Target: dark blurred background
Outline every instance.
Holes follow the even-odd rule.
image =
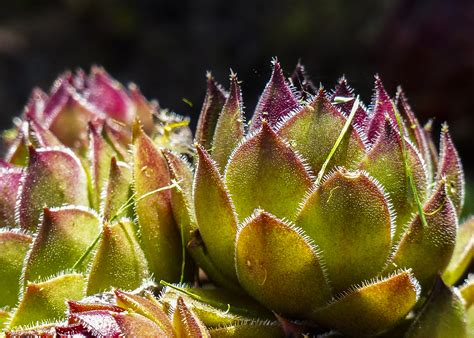
[[[122,1],[74,0],[52,1],[20,0],[12,1],[0,0],[0,95],[1,129],[10,127],[11,116],[20,114],[33,85],[47,90],[57,74],[69,68],[89,68],[91,64],[102,64],[114,77],[124,82],[135,81],[148,98],[157,98],[162,106],[192,117],[196,122],[205,91],[205,70],[212,70],[218,80],[226,86],[230,67],[237,72],[242,81],[247,114],[251,113],[269,75],[271,58],[277,55],[289,75],[300,57],[315,83],[322,83],[330,89],[343,73],[369,104],[374,73],[380,73],[388,90],[393,94],[398,83],[404,87],[415,110],[423,122],[435,116],[438,123],[447,120],[460,151],[469,181],[474,181],[474,138],[472,130],[474,126],[474,0],[379,0],[283,1],[249,0],[226,1],[212,0],[190,1]],[[474,204],[469,193],[466,209],[473,212]],[[192,102],[192,108],[184,102],[183,98]]]

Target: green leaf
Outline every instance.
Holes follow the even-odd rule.
[[[194,186],[194,205],[196,218],[200,233],[211,258],[227,277],[236,280],[234,256],[228,253],[234,252],[235,244],[234,246],[237,224],[237,217],[228,192],[226,188],[216,165],[204,148],[198,145],[196,148],[198,156],[198,160],[195,177]]]
[[[59,207],[66,204],[85,206],[89,206],[87,182],[87,177],[85,171],[76,155],[66,148],[47,148],[35,149],[30,146],[30,159],[19,195],[19,200],[17,206],[18,221],[21,228],[27,230],[32,230],[36,229],[40,221],[40,216],[45,206],[50,207]]]
[[[102,203],[101,212],[105,220],[110,220],[113,218],[119,218],[125,216],[131,216],[132,212],[131,207],[128,202],[130,201],[131,195],[132,172],[130,166],[126,163],[117,161],[115,157],[112,157],[110,167],[109,177]]]
[[[133,171],[135,199],[135,209],[141,236],[142,247],[148,261],[150,271],[154,276],[156,280],[179,281],[181,273],[182,252],[180,235],[173,216],[171,202],[171,190],[165,188],[171,185],[170,173],[166,160],[161,151],[157,149],[149,138],[144,133],[137,122],[134,127],[134,156]],[[155,192],[159,189],[163,191]]]
[[[425,304],[409,329],[406,334],[406,338],[429,337],[437,338],[452,337],[460,338],[467,337],[466,321],[463,302],[456,292],[452,289],[448,287],[439,279],[436,286]]]
[[[471,275],[460,288],[460,292],[462,297],[464,301],[465,308],[467,309],[471,308],[472,304],[474,304],[474,276],[472,275]]]
[[[232,152],[244,135],[243,108],[241,95],[241,91],[236,74],[232,73],[230,81],[230,93],[225,103],[217,123],[212,144],[212,156],[221,172],[223,172],[230,156]]]
[[[72,273],[58,276],[42,282],[30,283],[27,285],[22,298],[13,316],[9,326],[10,329],[20,326],[25,326],[35,324],[39,322],[57,320],[61,320],[65,318],[65,312],[67,307],[66,300],[79,300],[85,296],[85,279],[83,275]]]
[[[111,160],[115,153],[114,149],[107,143],[102,134],[103,133],[100,126],[89,123],[89,144],[88,155],[91,167],[90,170],[92,179],[93,191],[92,201],[95,210],[99,209],[101,195],[110,173]]]
[[[100,222],[97,215],[93,211],[86,208],[68,206],[54,209],[45,208],[43,213],[42,222],[39,228],[26,262],[23,278],[24,283],[37,281],[39,279],[53,275],[65,270],[73,268],[75,263],[83,254],[95,239],[100,232]],[[74,267],[80,272],[85,272],[91,257],[89,256],[80,267]]]
[[[318,249],[309,239],[302,230],[282,221],[271,214],[258,209],[255,214],[244,222],[237,234],[235,255],[237,275],[242,286],[249,294],[271,310],[291,316],[305,317],[315,308],[324,304],[331,298],[331,293]]]
[[[20,232],[12,231],[0,230],[0,286],[0,308],[6,307],[12,307],[16,305],[18,300],[18,296],[20,289],[20,278],[22,271],[23,262],[31,244],[32,240],[30,236]]]
[[[264,338],[285,337],[284,333],[280,325],[276,322],[245,321],[241,321],[240,323],[229,325],[224,326],[210,330],[210,333],[213,338],[224,338],[231,337],[250,338],[257,337]]]
[[[293,219],[299,204],[312,184],[312,178],[304,162],[272,129],[264,120],[260,130],[242,143],[234,152],[226,168],[225,181],[235,206],[238,217],[240,221],[251,215],[255,208],[262,208],[280,218]]]
[[[201,145],[206,149],[211,149],[212,143],[218,119],[226,100],[226,93],[214,79],[210,72],[207,75],[207,90],[203,105],[199,117],[196,130],[195,142]]]
[[[354,287],[348,291],[343,293],[328,305],[312,313],[312,318],[323,327],[335,329],[344,334],[359,336],[370,335],[375,335],[391,327],[404,318],[418,301],[419,287],[416,280],[409,271],[402,271],[383,279],[365,282],[360,286]]]
[[[281,122],[278,134],[287,140],[291,146],[303,156],[307,161],[314,173],[319,172],[328,155],[339,136],[342,129],[347,119],[342,113],[335,108],[327,98],[323,89],[321,89],[315,99],[306,106],[295,112]],[[344,166],[350,168],[355,167],[362,159],[365,153],[365,145],[363,140],[356,129],[350,127],[338,147],[327,168],[329,170],[336,166]]]
[[[314,189],[303,204],[295,223],[313,240],[323,253],[329,279],[335,292],[341,292],[354,284],[359,283],[380,273],[388,260],[392,246],[392,233],[394,226],[394,221],[389,200],[378,182],[362,171],[351,172],[340,168],[327,176],[320,186]]]
[[[454,207],[447,195],[446,186],[446,182],[442,181],[433,192],[432,196],[426,203],[423,208],[424,213],[427,221],[428,227],[424,227],[418,214],[408,226],[396,248],[392,261],[388,266],[388,270],[391,271],[401,268],[411,268],[414,275],[423,287],[423,291],[429,290],[437,275],[446,268],[453,253],[456,237],[457,219]]]
[[[457,237],[454,251],[449,264],[442,276],[444,282],[449,285],[454,285],[462,276],[468,267],[474,256],[474,217],[471,217],[460,226],[457,232]]]
[[[138,288],[145,279],[149,277],[146,259],[143,252],[140,247],[135,234],[134,224],[130,221],[124,220],[120,222],[112,225],[104,224],[100,241],[90,271],[87,286],[87,294],[89,295],[109,290],[112,288],[120,288],[126,290],[132,290]]]
[[[406,154],[407,165],[411,168],[411,172],[416,190],[421,201],[424,202],[427,191],[427,174],[424,167],[422,158],[419,153],[407,140],[403,141],[398,131],[398,128],[393,125],[391,120],[387,117],[384,125],[379,136],[371,149],[362,162],[361,167],[369,172],[368,173],[380,182],[390,197],[397,215],[396,223],[396,227],[394,239],[398,240],[402,234],[406,224],[412,217],[413,213],[418,212],[418,206],[413,196],[407,177],[404,154]]]

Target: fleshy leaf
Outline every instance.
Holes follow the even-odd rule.
[[[123,206],[127,204],[131,194],[132,171],[128,164],[117,161],[114,156],[111,160],[109,177],[104,197],[102,209],[102,214],[107,221],[113,218],[113,217],[128,216],[131,212],[130,208],[123,209]]]
[[[198,317],[188,308],[184,302],[183,298],[179,297],[176,306],[173,317],[173,323],[178,337],[189,338],[200,338],[211,337],[206,327],[202,323]]]
[[[95,310],[79,313],[74,313],[69,316],[69,324],[72,329],[76,328],[79,333],[87,336],[90,335],[97,337],[110,337],[117,338],[121,336],[122,332],[120,327],[112,314],[115,313],[105,310]],[[66,335],[71,335],[71,332],[66,331]]]
[[[313,319],[324,327],[335,329],[343,333],[357,336],[374,335],[381,332],[392,326],[404,318],[418,301],[418,284],[416,280],[409,271],[403,271],[381,280],[377,280],[363,283],[361,287],[356,287],[343,294],[327,306],[321,309],[316,310],[312,315]]]
[[[74,301],[67,301],[68,307],[68,311],[70,314],[75,313],[85,312],[88,311],[103,310],[115,312],[121,312],[126,311],[126,310],[118,306],[113,305],[109,304],[99,303],[86,303]]]
[[[194,204],[196,219],[200,233],[211,258],[227,277],[236,280],[234,256],[228,253],[234,252],[235,245],[234,244],[238,220],[235,212],[228,192],[223,182],[216,165],[212,160],[204,148],[197,146],[198,162],[195,176],[194,187]]]
[[[195,141],[206,149],[211,149],[213,139],[218,119],[226,100],[226,93],[214,79],[210,72],[207,75],[207,89],[204,101],[197,125],[196,132]]]
[[[392,270],[400,268],[411,268],[414,275],[423,287],[429,288],[434,281],[436,275],[443,272],[448,264],[453,252],[456,238],[457,219],[454,207],[447,195],[446,188],[446,184],[443,180],[435,189],[432,196],[426,203],[423,208],[428,227],[424,227],[418,214],[405,231],[397,247],[391,263],[388,268]]]
[[[92,67],[91,74],[88,80],[88,90],[84,93],[84,97],[93,105],[113,119],[117,120],[126,124],[131,124],[135,116],[135,108],[131,100],[124,89],[121,84],[110,77],[103,68],[97,67]]]
[[[78,158],[72,152],[65,148],[44,148],[36,150],[30,146],[30,160],[22,184],[19,195],[19,200],[17,206],[17,212],[19,224],[22,229],[29,230],[35,230],[39,223],[39,219],[44,207],[58,207],[64,204],[68,204],[85,206],[89,206],[87,183],[87,179],[86,174]]]
[[[65,207],[57,209],[44,208],[42,220],[25,264],[23,279],[25,283],[47,277],[68,269],[74,268],[82,272],[86,270],[87,264],[91,259],[85,260],[81,266],[73,267],[76,262],[93,242],[100,232],[100,226],[98,217],[95,213],[85,208],[73,207]]]
[[[410,138],[416,145],[422,154],[426,164],[431,178],[433,177],[433,166],[431,158],[430,153],[428,142],[426,138],[426,135],[423,129],[410,106],[403,90],[399,86],[397,89],[396,105],[400,113],[406,120],[408,124],[407,129],[408,134]]]
[[[433,119],[430,119],[423,127],[423,131],[426,139],[429,153],[430,161],[432,166],[433,176],[437,172],[439,163],[438,155],[438,151],[435,144],[433,137]]]
[[[406,338],[427,337],[457,337],[462,338],[467,336],[464,309],[463,303],[458,294],[448,287],[440,280],[439,281],[419,314],[416,318],[406,334]]]
[[[173,179],[178,182],[179,180],[179,186],[182,188],[186,195],[191,196],[192,192],[193,178],[193,174],[191,166],[186,159],[172,151],[168,149],[163,149],[163,155],[165,156],[170,172],[171,179]]]
[[[210,330],[210,333],[213,338],[225,338],[232,337],[251,338],[256,337],[265,338],[286,337],[281,327],[278,323],[274,322],[246,321],[241,321],[239,323],[216,328]]]
[[[263,120],[267,121],[271,127],[276,127],[277,123],[284,117],[299,106],[298,100],[295,96],[287,82],[284,75],[279,62],[276,59],[273,63],[273,69],[271,77],[264,90],[259,100],[251,121],[250,130],[253,131],[260,129]]]
[[[15,225],[15,208],[18,191],[20,184],[22,176],[22,169],[18,168],[9,168],[3,169],[3,167],[0,171],[0,228],[5,227],[11,227]]]
[[[322,88],[315,99],[308,105],[299,110],[282,122],[278,134],[287,140],[291,146],[305,158],[313,171],[318,173],[339,136],[347,119],[329,102]],[[340,165],[348,167],[352,167],[362,159],[365,153],[365,146],[363,141],[357,131],[351,128],[345,135],[334,155],[329,163],[328,169]]]
[[[265,121],[258,132],[241,144],[233,153],[226,168],[225,181],[233,201],[240,221],[251,215],[255,208],[259,207],[271,213],[280,218],[294,218],[298,205],[312,184],[312,179],[303,161],[272,129]]]
[[[232,152],[244,135],[244,124],[243,119],[241,91],[236,74],[232,73],[230,81],[230,93],[225,103],[216,125],[212,146],[212,156],[222,173]]]
[[[457,211],[458,215],[461,213],[464,201],[464,175],[462,165],[459,156],[449,133],[447,125],[444,125],[441,136],[440,147],[439,163],[437,177],[438,180],[444,177],[446,177],[448,193]]]
[[[121,336],[130,337],[142,337],[149,336],[151,333],[153,336],[174,337],[161,329],[162,328],[153,321],[146,317],[133,313],[112,313],[113,317],[120,328]]]
[[[474,256],[474,217],[471,217],[459,227],[454,251],[449,264],[442,276],[444,282],[449,285],[454,285],[462,276],[471,262]]]
[[[130,92],[130,96],[136,108],[136,115],[140,120],[143,126],[144,131],[151,136],[156,132],[153,116],[158,112],[159,108],[158,103],[155,101],[149,102],[143,95],[137,85],[132,83],[128,87]]]
[[[326,303],[332,297],[318,249],[312,243],[302,230],[284,222],[264,211],[258,210],[252,217],[246,220],[239,230],[236,240],[236,271],[241,285],[249,294],[270,309],[276,312],[291,316],[307,316],[311,310]]]
[[[393,108],[393,104],[383,85],[378,75],[375,78],[374,96],[373,109],[368,126],[367,133],[368,139],[370,143],[374,143],[378,139],[379,134],[383,134],[383,129],[385,124],[386,116],[388,116],[392,123],[396,122],[395,116],[395,112]]]
[[[155,303],[146,298],[116,290],[115,293],[118,305],[130,311],[146,317],[156,323],[167,336],[168,337],[175,337],[173,327],[166,313]]]
[[[302,228],[323,252],[329,279],[335,292],[341,292],[354,284],[359,283],[376,275],[383,269],[389,257],[392,245],[391,232],[394,226],[391,211],[391,205],[380,185],[364,172],[357,171],[349,172],[341,168],[326,178],[324,182],[310,194],[304,203],[295,222],[298,227]]]
[[[0,309],[0,331],[4,331],[2,330],[7,327],[8,322],[10,318],[10,313],[6,311]]]
[[[140,247],[135,234],[134,223],[125,220],[112,225],[104,224],[101,238],[90,270],[87,288],[87,294],[89,295],[108,290],[114,287],[127,290],[131,290],[139,287],[148,276],[147,264],[146,259]]]
[[[335,87],[330,97],[331,101],[334,101],[338,99],[336,98],[354,98],[354,91],[348,84],[347,80],[344,75],[338,80],[338,84]]]
[[[14,329],[12,330],[7,330],[5,333],[5,337],[8,338],[32,337],[39,338],[52,338],[56,337],[55,332],[56,334],[56,329],[54,324],[49,324],[47,323],[43,325],[28,326],[28,327]]]
[[[89,126],[89,159],[91,168],[90,168],[93,186],[93,205],[95,210],[99,209],[101,193],[102,193],[103,189],[106,184],[110,170],[111,159],[115,154],[114,149],[107,143],[102,134],[101,126],[90,123]]]
[[[85,278],[80,274],[65,274],[48,280],[43,282],[31,283],[27,285],[22,298],[12,318],[9,328],[14,328],[20,326],[25,326],[49,320],[59,320],[65,318],[65,311],[67,307],[65,300],[78,300],[84,297],[85,293]]]
[[[57,147],[63,145],[54,134],[50,131],[44,128],[39,124],[32,120],[29,120],[29,134],[31,143],[37,148],[46,147]]]
[[[15,306],[18,300],[18,296],[20,289],[20,277],[21,275],[23,262],[32,241],[32,238],[28,235],[22,233],[10,231],[0,231],[0,297],[0,309],[6,306],[11,307]]]
[[[464,305],[466,309],[470,309],[474,303],[474,276],[471,275],[460,288],[459,290],[464,301]]]
[[[30,143],[28,137],[28,127],[25,121],[18,126],[16,131],[16,135],[12,141],[8,143],[6,149],[4,157],[5,161],[11,164],[19,166],[26,166],[28,163],[28,147]]]
[[[423,162],[422,157],[408,141],[403,142],[399,133],[392,123],[390,119],[387,118],[381,133],[373,146],[362,162],[361,166],[372,176],[380,182],[390,197],[397,215],[396,223],[395,240],[399,239],[407,222],[411,219],[413,213],[418,211],[418,206],[415,201],[412,191],[407,178],[407,174],[405,166],[405,158],[404,154],[406,154],[406,164],[410,167],[417,193],[421,201],[424,202],[427,191],[427,177]]]
[[[181,249],[181,242],[178,229],[173,218],[171,203],[171,190],[165,188],[171,184],[169,169],[164,155],[153,144],[149,137],[144,134],[139,125],[135,124],[134,131],[134,161],[133,165],[134,191],[136,195],[135,209],[140,230],[142,247],[149,263],[150,272],[154,274],[156,280],[179,281],[182,254]],[[165,189],[162,191],[151,193],[158,189]]]

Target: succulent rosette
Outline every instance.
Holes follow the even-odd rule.
[[[206,96],[196,132],[197,157],[192,190],[188,187],[172,191],[175,210],[181,210],[180,222],[191,254],[214,282],[238,292],[243,290],[269,309],[287,318],[308,321],[328,330],[336,330],[345,334],[366,335],[379,334],[402,322],[414,308],[423,304],[440,274],[445,273],[450,284],[458,280],[472,257],[472,228],[464,234],[454,263],[447,269],[455,248],[459,216],[463,204],[464,182],[462,166],[446,125],[441,132],[439,156],[427,128],[420,125],[400,88],[392,100],[384,88],[380,78],[376,77],[372,104],[366,109],[343,77],[332,92],[314,88],[299,65],[289,83],[283,74],[280,64],[275,60],[271,77],[260,98],[250,123],[245,123],[239,82],[235,74],[230,75],[230,92],[226,92],[209,76]],[[453,303],[461,304],[460,298],[447,289]],[[453,319],[451,325],[462,323]]]
[[[191,134],[187,125],[188,121],[176,115],[160,110],[157,104],[146,100],[134,84],[127,90],[101,69],[96,67],[87,76],[81,71],[74,75],[67,73],[57,80],[48,95],[36,89],[15,128],[6,133],[5,150],[0,172],[0,284],[0,299],[1,317],[12,328],[63,318],[67,300],[79,300],[88,295],[104,292],[112,288],[131,290],[137,288],[148,279],[179,281],[190,273],[182,269],[184,256],[179,230],[171,210],[170,191],[175,185],[171,180],[171,169],[190,170],[185,160],[177,152],[188,152]]]

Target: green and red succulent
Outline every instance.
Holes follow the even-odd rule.
[[[377,76],[372,103],[367,109],[343,77],[332,92],[315,88],[300,64],[288,80],[275,60],[272,74],[249,123],[245,123],[241,90],[236,74],[231,74],[228,94],[210,75],[193,147],[187,121],[147,101],[133,84],[127,91],[100,69],[94,67],[89,75],[82,73],[61,75],[48,95],[36,89],[15,129],[5,133],[6,150],[1,165],[0,227],[0,285],[0,321],[10,334],[76,335],[137,335],[150,334],[173,337],[232,336],[276,336],[286,334],[429,337],[474,336],[472,277],[459,288],[451,287],[461,279],[472,260],[474,250],[473,219],[457,226],[464,199],[463,169],[446,124],[442,128],[439,154],[432,139],[430,123],[422,128],[400,88],[392,100]],[[148,293],[126,293],[147,283],[157,286],[161,280],[165,288],[157,298]],[[68,309],[68,323],[58,324]],[[182,155],[193,158],[194,169]]]

